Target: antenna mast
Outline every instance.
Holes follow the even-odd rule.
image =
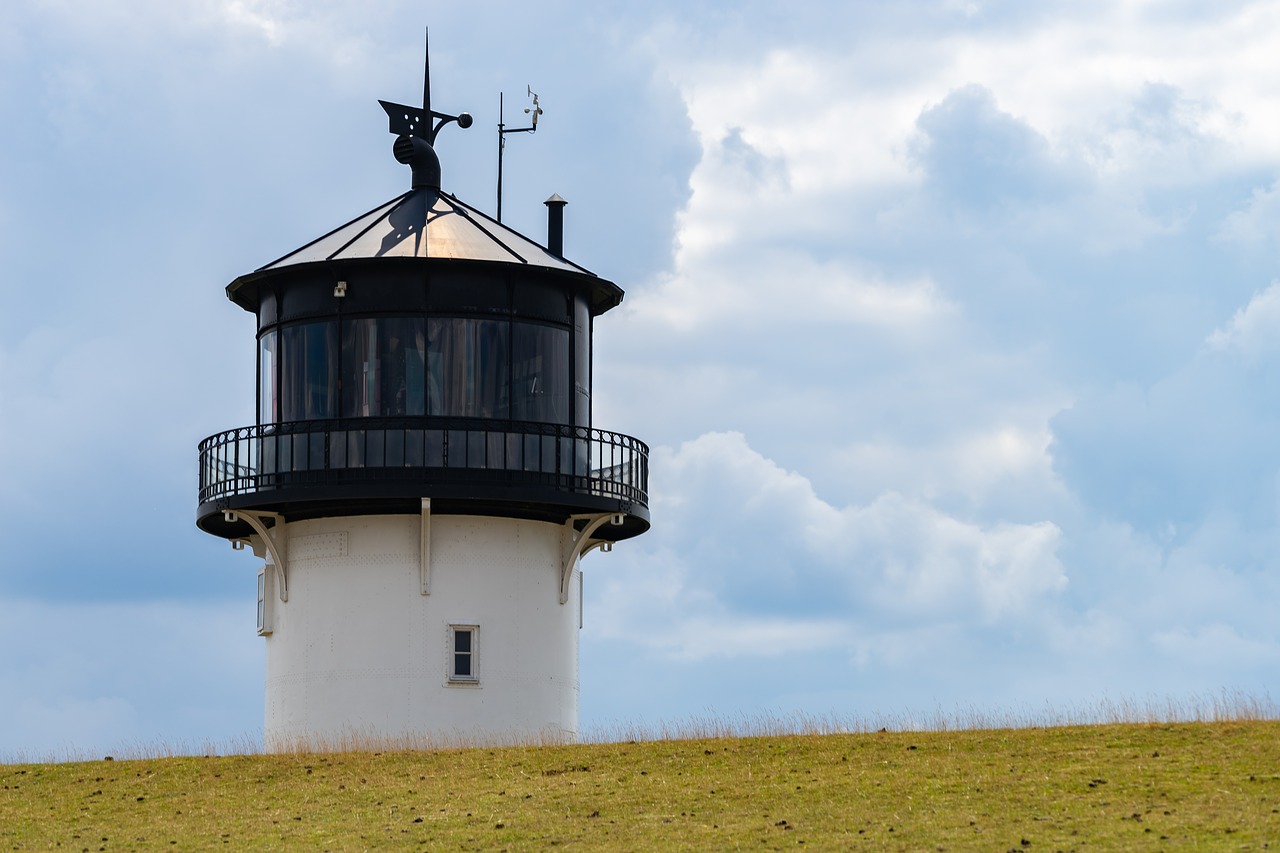
[[[500,114],[498,126],[498,163],[497,186],[497,220],[500,224],[502,220],[503,154],[505,147],[505,135],[511,133],[536,132],[538,120],[543,111],[539,104],[539,95],[531,91],[531,85],[527,85],[527,96],[532,96],[532,106],[524,109],[524,113],[531,115],[531,126],[522,128],[506,128],[504,124],[503,105],[504,93],[500,92]]]

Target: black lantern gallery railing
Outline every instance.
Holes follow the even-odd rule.
[[[302,421],[244,427],[215,434],[200,443],[200,503],[289,486],[380,479],[456,482],[467,479],[541,485],[560,492],[610,498],[647,506],[648,446],[634,437],[600,430],[556,424],[434,417],[397,417]]]

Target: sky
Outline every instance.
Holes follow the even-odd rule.
[[[935,0],[771,2],[293,2],[289,0],[8,0],[0,9],[0,758],[261,738],[264,641],[254,634],[256,560],[195,529],[198,440],[254,420],[254,319],[225,299],[224,285],[408,189],[377,100],[419,101],[424,27],[431,27],[433,107],[475,116],[475,126],[440,134],[444,190],[493,212],[499,92],[514,123],[532,85],[544,110],[537,133],[507,139],[503,221],[541,241],[548,195],[567,198],[565,255],[625,288],[625,302],[595,323],[595,426],[641,437],[651,446],[651,532],[586,559],[580,709],[584,730],[703,717],[836,716],[1053,708],[1218,695],[1276,696],[1280,664],[1280,169],[1280,7],[1270,2]]]

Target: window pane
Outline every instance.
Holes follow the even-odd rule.
[[[330,418],[336,416],[337,358],[336,323],[328,322],[307,325],[306,330],[306,375],[307,401],[305,418],[310,419]]]
[[[374,414],[376,405],[374,392],[376,387],[374,348],[376,344],[376,326],[373,320],[366,319],[346,320],[343,325],[342,356],[342,412],[344,417],[366,417]]]
[[[441,430],[425,430],[424,435],[425,444],[424,461],[425,467],[444,467],[444,453],[446,432]]]
[[[569,424],[569,390],[571,381],[569,357],[570,338],[568,329],[524,323],[513,323],[512,334],[513,383],[512,390],[512,415],[513,419]]]
[[[267,332],[260,337],[259,414],[259,423],[274,423],[278,421],[278,400],[276,389],[277,334],[274,329]]]
[[[424,466],[425,462],[424,443],[425,435],[423,430],[414,429],[404,431],[404,464],[408,467],[420,468]]]
[[[428,415],[446,415],[451,408],[451,399],[447,397],[445,382],[446,371],[445,366],[446,354],[452,352],[455,347],[453,321],[445,319],[429,318],[427,324],[426,406]]]
[[[277,436],[269,435],[261,438],[259,453],[260,470],[262,474],[273,474],[277,472]]]
[[[352,430],[347,433],[347,450],[345,455],[347,463],[347,467],[356,468],[364,467],[365,430]]]
[[[405,431],[401,429],[390,429],[385,431],[385,466],[390,467],[403,467],[405,463]]]
[[[258,572],[257,581],[257,632],[262,632],[265,622],[265,601],[266,597],[265,580],[265,570]]]
[[[427,323],[428,334],[425,376],[427,413],[434,415],[506,419],[509,415],[509,324],[505,321],[456,318],[431,318]]]
[[[576,403],[575,422],[577,426],[590,426],[591,422],[590,402],[591,398],[591,339],[592,321],[587,303],[582,298],[575,298],[573,307],[574,323],[575,399]]]
[[[385,446],[386,430],[367,430],[364,437],[365,465],[369,467],[386,467]]]
[[[472,468],[484,468],[491,467],[488,461],[486,453],[487,447],[486,437],[487,433],[483,431],[469,431],[465,433],[467,437],[466,446],[466,466]]]
[[[459,629],[455,628],[453,632],[453,667],[452,678],[474,678],[473,658],[474,652],[474,629],[470,628]]]
[[[424,387],[425,359],[424,321],[420,318],[365,318],[345,321],[343,325],[342,360],[343,364],[343,415],[349,417],[420,415],[425,413]]]
[[[474,323],[476,343],[475,374],[473,406],[475,417],[504,419],[509,417],[509,323],[501,321],[478,320],[467,322]]]
[[[383,415],[421,415],[425,413],[424,398],[425,345],[424,322],[421,318],[387,318],[378,320],[379,413]]]
[[[291,326],[283,329],[281,353],[281,413],[284,420],[311,420],[335,417],[337,413],[336,399],[337,379],[337,335],[336,322],[319,322]]]

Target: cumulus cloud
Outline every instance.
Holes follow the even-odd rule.
[[[807,477],[785,470],[750,447],[741,433],[707,434],[671,450],[659,449],[653,458],[654,515],[661,522],[627,562],[643,571],[628,578],[638,586],[624,585],[609,572],[601,619],[609,633],[656,637],[661,648],[686,659],[711,654],[705,638],[717,637],[713,653],[730,656],[760,654],[772,645],[848,645],[854,626],[915,624],[936,619],[987,624],[999,619],[1018,619],[1033,602],[1065,589],[1066,575],[1056,555],[1060,533],[1052,522],[982,525],[949,516],[923,502],[888,492],[867,505],[836,507],[819,497]],[[657,635],[640,627],[658,616],[666,625]]]
[[[1277,519],[1276,470],[1266,447],[1274,429],[1272,369],[1237,356],[1269,326],[1266,298],[1229,320],[1252,287],[1217,232],[1234,205],[1240,181],[1270,186],[1257,145],[1275,130],[1246,104],[1262,103],[1256,85],[1231,85],[1221,65],[1187,56],[1185,21],[1132,9],[1103,11],[1104,23],[1061,11],[1001,18],[989,9],[970,10],[990,24],[914,51],[911,73],[884,60],[905,43],[882,45],[870,72],[867,55],[777,48],[742,54],[704,51],[673,66],[701,151],[677,234],[680,244],[673,275],[631,300],[633,325],[651,363],[636,375],[667,390],[657,410],[624,372],[627,404],[604,392],[607,407],[667,444],[655,452],[654,489],[666,474],[681,485],[659,497],[651,539],[622,546],[599,571],[595,636],[690,666],[709,660],[728,673],[749,659],[772,673],[771,642],[797,653],[781,656],[804,673],[870,674],[908,695],[907,670],[954,697],[975,686],[1022,697],[1062,695],[1060,672],[1083,691],[1153,689],[1172,683],[1212,689],[1231,658],[1228,624],[1254,652],[1231,676],[1250,679],[1278,641],[1250,601],[1266,594],[1264,548]],[[1248,66],[1274,29],[1244,5],[1196,23],[1216,45],[1236,41]],[[1174,637],[1220,639],[1190,668],[1180,668]],[[971,660],[998,648],[991,679],[951,680],[947,666],[972,676]],[[879,282],[897,297],[893,308],[875,304],[864,285]],[[760,330],[806,329],[779,349]],[[847,680],[822,695],[866,703]],[[875,78],[874,97],[839,81]],[[768,108],[794,92],[795,112]],[[671,411],[689,426],[672,429]]]
[[[927,182],[952,201],[981,208],[1004,202],[1043,201],[1061,194],[1066,185],[1050,157],[1048,142],[1024,122],[999,109],[993,94],[986,88],[972,84],[951,93],[941,102],[926,109],[917,122],[921,135],[911,147],[913,159],[925,173]]]
[[[220,14],[227,22],[256,31],[272,43],[277,43],[281,40],[285,23],[283,16],[288,8],[285,4],[263,0],[226,0],[215,7]]]
[[[681,251],[676,271],[660,287],[637,300],[636,314],[680,332],[721,331],[725,327],[759,330],[793,328],[802,325],[824,327],[861,327],[897,335],[921,335],[939,326],[956,309],[929,278],[895,279],[835,262],[823,263],[804,256],[761,249],[744,258],[713,251],[702,241],[697,259]],[[703,241],[707,237],[696,224],[682,233],[694,240]]]
[[[1102,120],[1102,134],[1091,144],[1089,149],[1094,165],[1106,174],[1117,177],[1127,174],[1130,180],[1137,178],[1148,187],[1176,186],[1188,180],[1199,180],[1204,173],[1218,169],[1224,141],[1215,133],[1210,118],[1214,112],[1214,105],[1208,96],[1199,99],[1189,96],[1178,87],[1168,83],[1146,80],[1123,108]]]
[[[1269,287],[1253,296],[1245,307],[1239,309],[1226,325],[1213,331],[1207,338],[1208,346],[1218,350],[1236,350],[1252,361],[1280,346],[1280,282],[1273,281]]]
[[[1280,180],[1269,187],[1253,189],[1249,202],[1243,209],[1234,211],[1224,219],[1216,235],[1220,241],[1246,246],[1268,245],[1280,238]]]

